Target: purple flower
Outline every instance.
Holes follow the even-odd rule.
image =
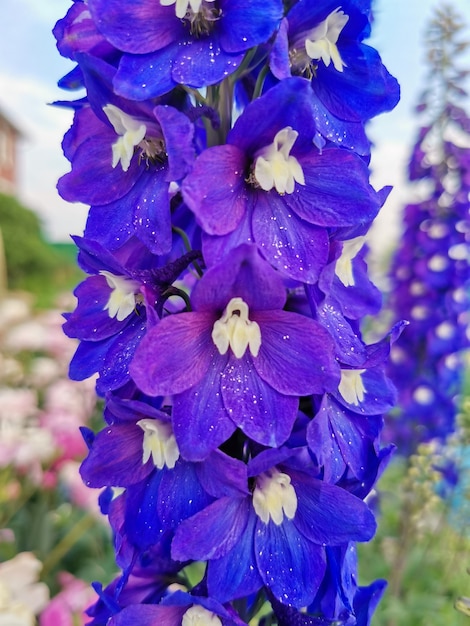
[[[290,434],[298,409],[298,396],[334,389],[338,383],[338,367],[333,358],[331,337],[318,323],[304,316],[282,310],[286,297],[285,289],[278,273],[262,260],[254,246],[243,245],[232,252],[230,262],[210,268],[195,288],[192,297],[193,311],[170,316],[164,319],[148,333],[136,354],[130,370],[138,386],[149,395],[173,396],[173,427],[182,456],[190,460],[200,460],[229,437],[238,426],[248,437],[264,445],[277,446],[284,442]]]
[[[82,380],[98,372],[97,391],[102,394],[110,389],[118,388],[129,380],[128,368],[136,347],[145,333],[147,324],[147,320],[142,281],[136,279],[118,257],[112,255],[95,243],[76,237],[76,242],[88,259],[88,271],[94,274],[78,285],[74,293],[79,300],[75,311],[65,314],[66,321],[63,327],[65,334],[71,337],[80,339],[80,343],[70,364],[69,376],[74,380]]]
[[[264,584],[279,602],[300,608],[309,605],[315,597],[325,572],[326,563],[325,546],[341,545],[350,541],[368,541],[375,532],[375,519],[364,502],[340,488],[320,480],[314,468],[299,469],[294,452],[282,450],[263,452],[247,464],[252,493],[218,499],[198,514],[182,523],[177,530],[172,545],[172,557],[178,560],[194,559],[208,560],[207,584],[209,593],[223,602],[255,592]]]
[[[104,397],[103,428],[81,430],[89,451],[79,470],[86,485],[101,489],[100,506],[111,527],[118,575],[105,589],[95,583],[99,599],[89,612],[93,626],[195,626],[246,626],[250,623],[316,626],[332,623],[367,626],[383,587],[382,580],[359,589],[354,542],[370,540],[375,532],[375,517],[364,502],[391,455],[392,447],[380,448],[382,413],[390,408],[395,393],[382,369],[401,324],[377,344],[364,344],[360,321],[380,308],[380,294],[368,278],[363,239],[390,189],[375,190],[369,183],[369,143],[363,130],[367,120],[395,105],[399,89],[375,51],[362,43],[370,31],[371,0],[315,0],[76,0],[54,30],[60,53],[78,64],[60,83],[66,90],[84,86],[87,95],[74,102],[55,103],[75,110],[73,123],[62,144],[72,168],[57,183],[62,198],[90,205],[84,238],[77,238],[79,264],[89,276],[77,287],[78,307],[65,315],[64,332],[80,341],[69,371],[77,379],[98,373],[96,391]],[[443,355],[454,339],[443,333],[434,337],[433,354]],[[443,283],[448,274],[434,267],[433,281]],[[196,583],[194,560],[206,568]],[[449,366],[442,374],[450,383],[455,375]]]
[[[178,581],[178,574],[183,564],[174,562],[164,554],[161,544],[157,544],[145,553],[134,559],[131,566],[103,589],[101,584],[93,583],[94,588],[99,597],[96,603],[86,610],[86,614],[92,618],[89,626],[101,626],[108,623],[109,619],[128,606],[143,603],[158,603],[167,594],[169,583]]]
[[[329,626],[369,626],[372,615],[386,587],[386,580],[377,580],[367,587],[359,587],[357,583],[357,558],[355,546],[351,544],[347,546],[327,548],[327,569],[323,580],[314,602],[305,610],[301,612],[294,608],[281,603],[270,595],[270,599],[277,619],[278,626]]]
[[[282,3],[278,0],[272,0],[261,7],[256,0],[163,0],[89,0],[88,6],[99,30],[112,45],[123,52],[114,84],[115,92],[129,99],[142,100],[167,93],[179,84],[197,88],[216,83],[235,71],[243,59],[245,52],[254,46],[265,43],[277,28],[282,17]]]
[[[307,441],[319,464],[324,467],[326,479],[338,481],[347,469],[356,477],[361,480],[376,474],[379,461],[379,437],[383,424],[382,415],[392,408],[396,399],[395,388],[384,373],[384,360],[388,357],[391,343],[399,334],[402,327],[401,324],[386,337],[376,344],[364,345],[358,342],[359,350],[353,345],[357,353],[353,358],[355,367],[341,366],[340,382],[336,390],[314,400],[313,418],[307,428]],[[340,362],[343,355],[338,355]]]
[[[146,331],[148,324],[152,325],[158,321],[166,299],[171,293],[170,286],[198,255],[193,252],[163,267],[154,267],[159,260],[148,252],[140,243],[135,240],[112,255],[98,243],[87,239],[76,237],[75,241],[80,249],[79,258],[83,269],[92,275],[79,284],[74,292],[78,299],[77,307],[73,312],[65,314],[64,332],[70,337],[79,339],[80,343],[70,364],[69,376],[75,380],[82,380],[98,372],[97,391],[101,394],[124,385],[130,381],[129,366],[136,348]]]
[[[319,278],[318,287],[325,294],[325,298],[330,304],[334,302],[334,309],[350,320],[360,319],[366,315],[374,315],[378,313],[381,307],[381,293],[368,277],[367,266],[365,259],[367,252],[367,246],[365,246],[365,237],[359,236],[341,242],[332,240],[330,244],[330,261],[326,266]]]
[[[311,80],[313,107],[318,130],[325,139],[352,149],[359,154],[365,155],[369,153],[369,141],[366,136],[364,126],[366,121],[379,114],[392,109],[399,101],[399,87],[397,81],[388,73],[375,49],[363,44],[363,39],[369,35],[370,0],[346,0],[340,4],[332,0],[322,0],[318,2],[300,0],[291,7],[281,25],[270,56],[270,66],[274,75],[281,80],[293,75],[302,75]]]
[[[164,598],[160,604],[152,604],[132,605],[125,608],[108,622],[109,626],[154,626],[158,624],[162,626],[177,626],[189,624],[207,624],[211,626],[248,626],[236,614],[233,610],[229,612],[224,606],[213,599],[187,594],[179,590]]]
[[[464,380],[464,350],[469,347],[470,263],[468,194],[470,189],[470,162],[467,149],[452,144],[447,138],[456,123],[463,131],[467,123],[463,111],[447,101],[431,124],[427,124],[419,130],[409,166],[409,180],[425,180],[430,195],[420,203],[407,205],[404,210],[404,231],[390,270],[392,287],[388,304],[389,309],[394,318],[403,317],[411,322],[403,339],[394,346],[389,372],[399,391],[399,408],[387,423],[386,438],[398,443],[400,452],[407,454],[412,452],[420,442],[436,438],[443,442],[455,429],[460,396]],[[445,84],[447,73],[437,67],[432,76]],[[426,113],[427,101],[434,94],[431,88],[428,97],[421,105]],[[434,162],[430,155],[435,153],[443,156],[438,162]],[[433,85],[434,92],[442,90],[441,83]],[[450,98],[453,89],[451,85],[444,93]],[[447,185],[452,178],[452,186]]]
[[[312,114],[309,82],[300,77],[285,80],[248,106],[238,119],[228,136],[226,145],[209,148],[197,158],[193,169],[183,182],[182,189],[184,199],[209,237],[204,239],[204,255],[208,264],[214,263],[230,250],[245,241],[254,242],[271,265],[293,279],[309,283],[316,282],[328,259],[329,228],[355,227],[372,221],[385,198],[369,185],[367,164],[353,152],[332,147],[319,151],[313,144],[317,131]]]
[[[146,550],[168,536],[168,531],[174,531],[181,521],[193,515],[219,497],[239,493],[241,483],[244,487],[246,476],[234,460],[217,450],[201,463],[191,463],[182,459],[172,430],[170,417],[164,412],[139,401],[122,400],[109,396],[107,407],[108,420],[113,416],[115,421],[96,434],[88,455],[82,464],[80,472],[85,483],[91,487],[120,487],[126,490],[121,498],[122,530],[133,545],[140,550]]]
[[[314,417],[310,422],[307,429],[307,439],[309,447],[317,460],[318,464],[324,468],[325,480],[338,482],[347,470],[358,479],[362,479],[376,475],[380,461],[377,448],[378,437],[383,425],[383,418],[379,415],[362,417],[344,408],[327,394],[318,407]]]
[[[75,55],[83,52],[92,54],[101,58],[110,57],[115,50],[104,38],[102,34],[98,31],[90,13],[87,4],[82,0],[75,0],[67,12],[66,16],[57,22],[53,30],[57,43],[57,47],[61,55],[71,59],[75,59]]]
[[[64,138],[63,146],[65,154],[72,164],[72,170],[59,179],[58,190],[63,198],[73,202],[80,201],[93,206],[87,225],[87,236],[116,248],[123,244],[134,234],[155,254],[166,254],[172,249],[170,204],[173,194],[169,183],[182,180],[190,169],[195,156],[193,144],[193,125],[185,114],[169,104],[175,99],[159,103],[147,102],[135,103],[116,96],[111,87],[115,69],[99,59],[82,54],[78,56],[88,92],[86,101],[76,110],[73,125]]]

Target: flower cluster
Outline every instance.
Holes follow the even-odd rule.
[[[365,501],[392,452],[379,444],[383,413],[394,405],[394,389],[384,373],[384,365],[400,325],[378,343],[366,346],[361,334],[361,319],[380,310],[380,295],[366,274],[364,238],[390,189],[375,190],[369,183],[367,120],[396,106],[400,91],[375,50],[363,42],[370,33],[371,1],[345,0],[339,8],[332,0],[260,3],[253,0],[76,0],[54,31],[60,52],[77,64],[60,82],[64,88],[85,87],[86,96],[71,103],[75,119],[62,144],[72,169],[57,184],[62,198],[91,205],[83,237],[76,237],[79,264],[89,276],[76,288],[77,308],[66,316],[65,333],[81,341],[69,368],[76,381],[98,374],[96,389],[105,402],[103,430],[82,432],[90,450],[80,470],[86,485],[104,489],[101,502],[113,530],[116,560],[123,573],[105,589],[96,584],[99,600],[90,612],[93,626],[117,626],[153,624],[239,626],[255,619],[281,624],[367,624],[386,583],[357,586],[355,542],[370,540],[376,521]]]
[[[3,486],[8,485],[0,495],[0,503],[4,507],[20,498],[23,480],[38,488],[53,489],[59,484],[68,483],[64,473],[86,453],[86,448],[78,430],[80,426],[89,422],[96,404],[93,379],[77,384],[69,380],[67,374],[68,365],[77,343],[65,337],[61,328],[63,321],[60,308],[34,314],[26,296],[5,296],[0,305],[0,474],[12,479],[0,479]]]
[[[30,552],[21,552],[11,559],[0,563],[0,617],[1,623],[7,625],[21,626],[35,623],[35,616],[47,605],[49,597],[49,590],[44,583],[38,581],[38,577],[43,564]]]
[[[63,335],[61,309],[71,304],[69,296],[50,311],[33,312],[28,294],[5,294],[0,304],[0,624],[7,626],[50,626],[78,624],[79,614],[96,599],[88,584],[69,573],[58,571],[65,567],[82,576],[87,563],[93,563],[97,553],[86,531],[93,527],[93,536],[107,538],[108,530],[103,523],[97,530],[97,520],[103,520],[97,504],[97,494],[83,485],[78,473],[79,461],[86,453],[86,446],[79,432],[79,425],[91,423],[96,407],[96,397],[93,379],[77,383],[69,380],[67,374],[68,364],[78,343]],[[73,538],[76,533],[68,563],[62,549],[54,550],[67,536]],[[56,595],[58,577],[63,591]],[[81,546],[77,546],[77,529],[81,537]],[[107,553],[100,549],[100,557]],[[34,546],[34,556],[30,551]]]
[[[394,421],[388,423],[389,435],[399,446],[400,452],[407,454],[414,451],[419,443],[435,438],[441,442],[456,429],[456,418],[465,369],[464,349],[470,345],[469,323],[470,293],[470,119],[459,103],[466,94],[461,85],[467,74],[453,65],[466,44],[459,40],[463,24],[452,9],[438,10],[430,28],[428,40],[430,71],[427,89],[417,109],[427,120],[420,130],[409,162],[409,179],[418,187],[419,201],[404,207],[404,232],[392,263],[390,307],[397,319],[404,318],[410,320],[410,326],[393,349],[389,372],[400,392],[399,410]]]

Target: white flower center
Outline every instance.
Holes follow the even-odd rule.
[[[355,285],[355,281],[353,271],[352,261],[361,249],[365,241],[365,237],[361,236],[344,242],[341,256],[336,262],[335,269],[335,273],[341,282],[347,287]]]
[[[201,606],[197,605],[194,605],[188,609],[183,616],[181,626],[222,626],[222,622],[218,616]]]
[[[174,468],[180,454],[170,423],[165,423],[155,419],[143,418],[136,423],[144,431],[142,464],[145,464],[151,457],[156,468],[161,469],[166,466],[170,469]]]
[[[285,515],[289,519],[293,519],[297,509],[297,498],[296,493],[291,483],[290,475],[280,472],[275,468],[258,476],[256,480],[256,486],[253,492],[253,506],[256,513],[261,520],[266,524],[271,520],[277,525],[282,524]]]
[[[454,260],[461,261],[467,261],[470,257],[470,248],[469,244],[463,243],[458,243],[460,244],[455,244],[450,247],[448,253],[450,258]]]
[[[411,283],[410,286],[409,291],[410,289],[410,294],[414,296],[422,296],[426,291],[426,286],[422,283],[421,282],[416,280]]]
[[[202,0],[160,0],[160,4],[163,6],[170,6],[175,4],[175,13],[178,18],[183,19],[187,14],[189,12],[193,14],[197,14],[200,10],[202,4]],[[212,2],[215,0],[205,0],[208,2]]]
[[[423,305],[416,305],[411,309],[410,313],[412,318],[416,320],[422,320],[426,319],[429,315],[429,308]]]
[[[108,285],[111,289],[111,293],[108,301],[103,310],[108,310],[109,316],[112,318],[116,317],[117,321],[122,321],[128,317],[134,310],[137,302],[136,294],[138,293],[140,285],[138,282],[123,276],[117,276],[106,270],[98,272],[105,277]]]
[[[448,225],[442,223],[437,222],[430,225],[427,229],[428,236],[433,239],[439,239],[443,238],[448,234],[449,230]]]
[[[444,271],[448,267],[449,263],[448,259],[442,255],[436,254],[430,258],[428,262],[428,267],[431,271],[438,272]]]
[[[350,18],[338,7],[329,14],[327,18],[310,31],[305,41],[305,48],[309,57],[314,60],[322,60],[327,68],[333,61],[333,67],[341,73],[346,65],[342,60],[336,44],[342,30]]]
[[[296,182],[300,184],[305,185],[304,173],[300,164],[296,158],[289,154],[298,136],[298,132],[288,126],[279,131],[271,144],[263,148],[256,153],[254,176],[262,189],[268,191],[275,187],[279,194],[289,193],[293,193]]]
[[[425,405],[430,405],[434,400],[434,393],[429,387],[423,386],[418,386],[413,393],[413,398],[418,404]]]
[[[444,321],[436,327],[435,332],[437,337],[443,340],[447,340],[453,337],[455,333],[455,329],[453,325],[448,321]]]
[[[231,299],[227,306],[223,315],[220,319],[215,322],[212,332],[212,339],[220,354],[226,354],[230,346],[237,359],[243,357],[248,347],[253,357],[258,355],[261,344],[261,332],[258,324],[254,321],[250,321],[249,316],[249,308],[242,298],[237,297]]]
[[[146,135],[147,130],[146,126],[142,122],[135,119],[114,105],[109,104],[102,108],[115,131],[120,136],[112,146],[112,167],[115,168],[120,162],[123,171],[127,171],[134,153],[134,148],[139,145]]]
[[[364,369],[350,369],[346,370],[341,370],[341,380],[338,389],[341,395],[347,403],[357,405],[363,401],[366,390],[361,377],[366,370]]]

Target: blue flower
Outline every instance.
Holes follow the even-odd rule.
[[[331,0],[312,2],[308,0],[299,0],[290,9],[279,30],[270,58],[270,66],[273,73],[280,80],[292,75],[303,75],[311,80],[314,114],[319,132],[327,140],[354,150],[359,154],[365,155],[369,153],[369,143],[364,130],[365,122],[379,114],[392,109],[398,102],[400,93],[397,81],[388,73],[375,49],[362,43],[370,32],[370,0],[346,0],[340,4]]]
[[[282,310],[286,296],[281,278],[259,255],[255,247],[246,244],[233,251],[230,263],[212,267],[195,287],[191,300],[194,310],[166,317],[149,331],[136,354],[131,367],[132,378],[145,393],[156,396],[173,396],[173,426],[178,444],[184,457],[191,460],[199,460],[228,439],[237,427],[257,442],[271,446],[281,445],[288,438],[297,413],[299,396],[335,388],[338,383],[338,367],[332,356],[332,343],[327,331],[312,319]]]
[[[114,82],[115,92],[129,99],[143,100],[167,93],[180,84],[198,88],[217,83],[235,71],[242,61],[247,50],[268,40],[277,28],[282,17],[282,4],[280,0],[272,0],[261,7],[256,0],[196,0],[181,2],[152,0],[89,0],[88,5],[97,27],[110,43],[123,52]]]
[[[301,612],[294,608],[281,603],[271,596],[270,598],[279,626],[325,626],[334,624],[338,626],[370,626],[372,615],[386,587],[386,580],[377,580],[367,587],[359,587],[357,583],[357,556],[354,544],[350,544],[346,546],[327,548],[327,567],[325,575],[319,590],[312,604]]]
[[[116,248],[122,245],[135,234],[155,254],[164,254],[170,251],[172,243],[170,205],[174,192],[169,184],[182,180],[191,168],[195,155],[193,143],[194,127],[185,113],[167,103],[175,103],[187,108],[185,100],[178,102],[177,98],[137,103],[114,96],[111,86],[116,69],[99,59],[82,54],[78,56],[88,91],[86,102],[81,102],[76,110],[73,125],[64,138],[63,146],[66,155],[71,162],[73,168],[58,181],[58,191],[65,200],[83,202],[93,206],[87,225],[87,236]]]
[[[172,546],[172,557],[178,560],[194,559],[208,561],[207,584],[209,593],[223,602],[255,592],[264,584],[279,602],[300,608],[309,605],[313,600],[324,576],[326,565],[325,546],[339,546],[350,541],[368,541],[375,533],[375,521],[373,515],[362,501],[344,490],[319,479],[315,468],[299,469],[293,451],[281,451],[261,453],[247,464],[252,493],[218,499],[201,512],[183,522],[176,531]]]
[[[356,227],[371,222],[385,199],[383,192],[377,192],[369,185],[367,164],[353,152],[333,147],[320,150],[314,146],[316,128],[312,113],[309,83],[300,77],[285,80],[248,106],[238,119],[228,136],[226,145],[209,148],[199,155],[191,172],[183,181],[182,190],[184,199],[209,237],[204,238],[204,255],[209,265],[243,241],[254,242],[271,265],[293,279],[315,284],[328,259],[329,228]]]
[[[69,375],[74,380],[83,380],[98,372],[97,389],[99,395],[118,388],[130,382],[129,366],[137,346],[146,332],[148,326],[157,323],[162,312],[164,302],[172,292],[168,288],[199,254],[191,253],[163,267],[154,267],[161,260],[153,256],[138,241],[132,241],[113,254],[109,252],[98,243],[84,238],[74,237],[80,249],[79,258],[83,269],[92,275],[79,284],[74,292],[78,299],[77,307],[73,312],[65,314],[64,332],[70,337],[79,339],[80,343],[71,361]]]
[[[81,465],[80,472],[85,483],[93,488],[106,487],[124,488],[119,515],[122,519],[122,530],[133,546],[142,552],[168,537],[168,531],[174,531],[181,521],[193,515],[219,497],[239,492],[240,484],[244,486],[246,475],[233,459],[217,450],[201,463],[189,463],[182,458],[172,430],[171,420],[168,414],[141,401],[119,399],[110,395],[107,399],[107,419],[112,422],[97,434],[91,445],[88,456]]]
[[[167,596],[160,604],[132,605],[125,608],[108,622],[108,626],[154,626],[158,624],[165,626],[173,626],[206,624],[210,626],[247,626],[232,609],[230,613],[225,607],[213,599],[200,596],[191,595],[177,590],[172,594]]]

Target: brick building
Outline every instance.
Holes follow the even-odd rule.
[[[21,133],[7,117],[0,111],[0,193],[11,195],[16,195],[17,187],[17,143]]]

